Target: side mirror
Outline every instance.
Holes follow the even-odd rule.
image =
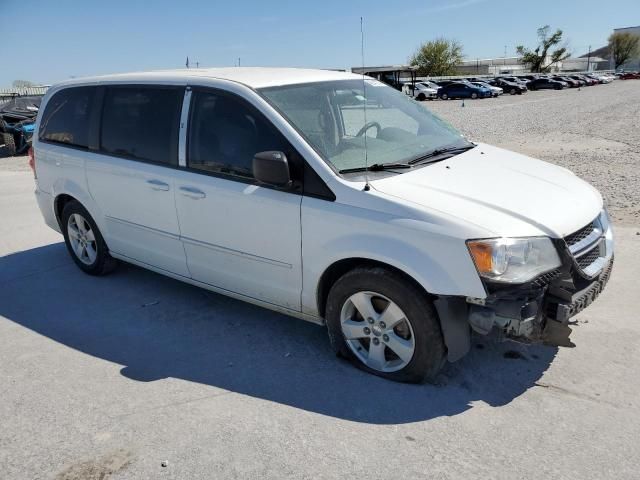
[[[291,183],[291,179],[288,161],[284,153],[279,151],[263,151],[255,154],[253,160],[253,175],[260,182],[280,187],[288,187]]]

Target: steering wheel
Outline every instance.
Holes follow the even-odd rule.
[[[378,122],[372,121],[367,123],[360,129],[356,135],[356,137],[360,137],[364,135],[370,128],[375,127],[377,131],[375,136],[379,135],[380,132],[382,128],[380,124]]]

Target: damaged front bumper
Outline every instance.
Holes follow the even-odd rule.
[[[515,286],[486,283],[488,296],[483,300],[467,299],[470,304],[468,321],[474,330],[486,334],[494,327],[502,329],[508,336],[535,339],[541,334],[547,320],[552,320],[565,323],[572,317],[592,303],[604,288],[610,277],[613,265],[614,251],[613,235],[607,214],[604,210],[596,219],[578,231],[564,238],[554,241],[563,263],[559,268],[538,277],[531,282]]]
[[[562,239],[553,240],[563,262],[560,267],[544,274],[525,284],[514,285],[486,282],[487,298],[438,297],[435,301],[441,323],[450,362],[463,357],[470,347],[469,326],[475,331],[485,335],[495,328],[510,337],[533,341],[539,340],[548,320],[564,323],[593,302],[603,290],[611,275],[614,259],[614,245],[612,232],[607,215],[604,211],[598,218],[578,231]]]

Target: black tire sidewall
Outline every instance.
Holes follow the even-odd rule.
[[[16,154],[16,147],[14,138],[12,134],[4,132],[1,132],[0,134],[2,138],[0,143],[4,144],[3,156],[12,156]]]
[[[336,353],[349,360],[359,368],[379,376],[395,381],[415,383],[433,379],[443,365],[446,351],[438,317],[432,304],[425,293],[416,285],[395,273],[380,267],[357,268],[347,273],[334,284],[329,293],[326,310],[326,320],[331,344]],[[395,372],[379,372],[364,365],[353,353],[346,342],[340,324],[341,311],[344,304],[351,295],[361,291],[371,291],[382,294],[397,304],[406,315],[412,327],[415,338],[415,349],[413,358],[404,368]]]
[[[86,273],[93,275],[102,275],[112,270],[115,265],[115,261],[109,254],[108,248],[94,220],[87,210],[78,201],[70,201],[64,206],[61,217],[61,227],[67,249],[72,258],[78,267]],[[93,263],[89,265],[82,262],[77,256],[72,248],[68,233],[68,225],[69,217],[73,214],[80,214],[90,225],[95,237],[97,254],[96,259]]]

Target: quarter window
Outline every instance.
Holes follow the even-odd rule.
[[[64,144],[84,148],[88,147],[90,109],[95,89],[94,87],[76,87],[62,90],[58,92],[48,101],[40,124],[39,135],[40,140]]]
[[[189,168],[249,179],[254,179],[252,166],[253,158],[256,153],[269,150],[289,152],[288,142],[284,138],[263,115],[242,100],[228,94],[213,92],[195,91],[192,97],[188,141],[188,155],[187,164]]]
[[[101,150],[106,153],[162,164],[177,165],[178,135],[179,119],[183,90],[175,88],[108,87],[105,93],[101,127]]]

